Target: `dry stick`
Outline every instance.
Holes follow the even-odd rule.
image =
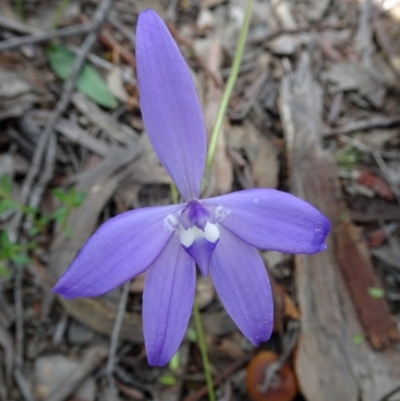
[[[48,183],[52,178],[54,174],[56,153],[57,149],[57,141],[56,132],[52,130],[48,139],[47,150],[44,161],[44,166],[37,185],[32,189],[29,201],[29,207],[35,208],[39,205],[42,195]],[[59,118],[62,116],[62,112],[52,126],[54,126]]]
[[[376,128],[383,128],[392,126],[400,124],[400,117],[389,118],[391,117],[375,117],[367,120],[357,121],[340,127],[334,128],[328,130],[323,133],[324,137],[330,137],[337,136],[341,134],[346,134],[358,131],[368,130]]]
[[[123,286],[122,292],[120,300],[116,318],[113,329],[111,337],[111,341],[106,369],[106,374],[107,380],[109,387],[111,399],[114,401],[118,399],[118,394],[115,385],[113,377],[113,373],[115,362],[115,356],[117,348],[120,330],[122,325],[124,315],[128,298],[130,285],[130,281],[127,281]]]
[[[14,378],[23,397],[25,401],[34,401],[34,399],[31,394],[30,386],[23,375],[22,374],[20,370],[16,369],[14,371]]]
[[[96,28],[96,20],[93,22],[89,22],[82,24],[63,28],[55,30],[51,30],[26,36],[16,37],[6,40],[0,42],[0,51],[2,51],[10,49],[24,45],[29,45],[42,42],[48,41],[57,38],[78,35],[86,34]]]
[[[359,15],[358,28],[356,36],[356,44],[360,53],[364,59],[369,56],[371,50],[371,46],[372,32],[371,28],[372,4],[372,0],[363,0],[362,4],[360,4],[361,8]]]
[[[13,21],[5,17],[0,15],[0,27],[6,29],[14,31],[19,33],[26,34],[34,34],[38,32],[37,29],[18,22],[17,21]]]

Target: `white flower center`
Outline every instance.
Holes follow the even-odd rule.
[[[207,222],[204,228],[204,231],[199,228],[194,226],[186,230],[182,228],[180,235],[180,240],[181,244],[187,248],[191,246],[196,239],[203,238],[212,243],[216,243],[219,238],[219,231],[216,225],[212,223]]]

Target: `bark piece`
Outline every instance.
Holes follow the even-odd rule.
[[[344,245],[338,237],[344,233],[340,225],[346,212],[339,183],[337,179],[336,167],[332,158],[322,147],[321,139],[322,127],[322,92],[320,87],[312,78],[307,54],[303,54],[297,71],[293,74],[289,74],[283,79],[281,89],[280,109],[287,142],[291,174],[291,186],[295,194],[313,204],[329,218],[334,228],[327,240],[328,249],[324,252],[311,256],[301,255],[295,257],[297,294],[301,311],[301,335],[296,361],[296,369],[301,389],[308,401],[375,401],[391,391],[398,385],[400,374],[400,349],[398,343],[383,352],[374,351],[366,340],[357,345],[353,338],[363,332],[357,311],[352,302],[351,286],[346,285],[346,276],[341,273],[340,261],[351,269],[349,262],[356,262],[348,258],[338,258],[336,253],[345,251],[343,247],[351,244],[354,255],[370,264],[368,255],[362,255],[363,245],[354,242],[353,234],[349,235]],[[384,314],[389,312],[383,308],[380,313]],[[375,320],[374,326],[380,323]]]

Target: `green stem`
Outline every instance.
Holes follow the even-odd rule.
[[[174,183],[172,182],[170,183],[170,187],[172,202],[173,204],[177,204],[179,201],[179,196],[178,191]]]
[[[215,153],[219,134],[221,130],[225,113],[228,105],[228,102],[232,93],[238,74],[242,58],[248,31],[250,20],[253,0],[248,0],[244,20],[240,32],[234,58],[231,70],[219,107],[215,125],[212,133],[207,156],[205,177],[208,177]]]
[[[211,371],[204,334],[202,326],[201,319],[200,311],[196,302],[194,302],[193,308],[193,312],[194,316],[197,335],[198,345],[200,350],[207,387],[209,399],[209,401],[215,401],[215,395],[212,377]]]

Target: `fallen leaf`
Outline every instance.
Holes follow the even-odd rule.
[[[262,351],[252,358],[246,370],[246,385],[249,396],[254,401],[290,401],[297,395],[297,389],[296,380],[293,372],[289,365],[284,363],[280,370],[276,373],[276,377],[273,378],[269,387],[266,391],[263,391],[262,387],[265,380],[267,369],[271,367],[271,365],[277,362],[280,357],[275,352],[267,351]]]
[[[360,174],[356,181],[361,184],[373,190],[376,194],[385,199],[392,200],[394,199],[394,195],[390,187],[383,179],[376,175],[366,170],[360,172]]]
[[[76,87],[99,105],[110,108],[115,108],[118,104],[108,88],[102,77],[99,74],[90,64],[85,63],[76,82]],[[61,79],[66,80],[69,76],[76,56],[64,46],[58,45],[52,45],[46,49],[46,55],[51,66],[56,75]]]

